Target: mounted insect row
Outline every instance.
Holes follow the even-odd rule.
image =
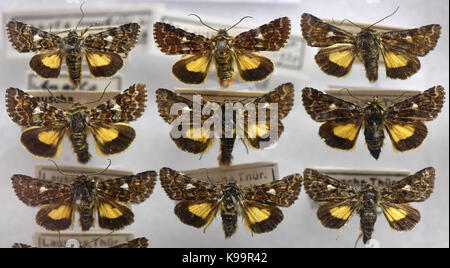
[[[234,65],[237,66],[239,78],[244,81],[255,82],[266,79],[274,70],[274,64],[270,59],[260,53],[260,51],[277,51],[284,47],[290,37],[291,23],[288,17],[279,18],[261,26],[241,33],[235,37],[229,35],[228,31],[249,16],[227,29],[217,29],[199,22],[218,33],[210,38],[185,31],[163,22],[155,22],[153,29],[154,40],[162,53],[170,55],[186,55],[172,66],[172,72],[179,81],[188,84],[199,84],[206,81],[211,63],[214,62],[220,87],[228,87],[234,84]],[[366,76],[372,83],[378,79],[378,60],[381,52],[385,63],[387,76],[391,78],[407,79],[420,69],[420,62],[417,57],[424,56],[435,47],[440,35],[441,25],[433,24],[414,29],[385,32],[380,32],[371,28],[382,20],[361,29],[356,35],[327,23],[309,13],[303,13],[301,17],[301,28],[303,36],[309,46],[322,47],[315,57],[316,62],[325,73],[339,77],[348,74],[355,59],[361,60],[366,68]],[[95,77],[110,77],[123,67],[123,56],[133,48],[138,41],[140,25],[136,23],[129,23],[101,32],[85,35],[94,25],[87,27],[78,36],[77,29],[62,31],[69,33],[63,37],[17,21],[10,21],[7,25],[8,39],[19,53],[32,52],[38,53],[30,59],[30,68],[44,79],[59,77],[62,62],[65,58],[70,80],[76,87],[80,86],[81,80],[82,56],[85,56],[91,74]]]
[[[183,223],[198,228],[207,228],[220,210],[225,238],[229,238],[236,232],[238,214],[242,215],[245,225],[251,233],[262,233],[269,232],[276,228],[284,218],[282,211],[277,207],[290,207],[297,199],[303,182],[307,193],[312,200],[326,202],[318,208],[317,216],[325,227],[336,229],[342,228],[355,212],[361,216],[361,229],[364,243],[370,240],[377,216],[376,207],[380,206],[389,224],[394,230],[401,231],[411,230],[420,220],[420,213],[407,203],[425,201],[431,194],[434,188],[435,168],[429,167],[381,189],[365,183],[360,187],[352,186],[312,169],[304,169],[304,180],[300,174],[293,174],[272,182],[248,187],[239,186],[235,181],[221,184],[213,184],[189,176],[164,166],[159,173],[162,187],[170,198],[178,202],[173,211]],[[40,226],[53,231],[65,230],[73,226],[75,210],[80,214],[79,220],[82,230],[86,231],[93,227],[96,211],[100,228],[118,230],[134,222],[134,215],[128,204],[139,204],[146,200],[153,191],[157,175],[156,171],[147,171],[137,174],[114,179],[102,180],[95,176],[81,175],[75,178],[70,185],[32,178],[25,175],[12,175],[13,187],[19,199],[27,205],[40,208],[36,216],[36,221]]]
[[[361,218],[361,235],[365,244],[371,239],[377,215],[376,208],[380,207],[390,226],[397,231],[411,230],[420,220],[420,213],[407,203],[425,201],[432,193],[436,171],[429,167],[381,189],[368,184],[356,188],[313,169],[305,169],[304,178],[299,174],[293,174],[269,183],[244,187],[235,182],[213,184],[165,167],[159,173],[161,184],[170,199],[178,201],[173,210],[182,223],[198,228],[207,228],[220,210],[225,238],[231,237],[237,230],[238,215],[241,214],[245,225],[252,233],[272,232],[285,218],[279,207],[290,207],[297,199],[303,184],[312,201],[326,202],[320,206],[317,213],[320,222],[326,227],[336,229],[343,227],[356,212]],[[70,110],[57,108],[17,88],[6,88],[6,109],[13,122],[25,127],[20,139],[25,149],[37,157],[56,158],[61,151],[63,137],[67,133],[79,162],[85,164],[92,158],[88,148],[87,135],[92,133],[99,155],[111,155],[123,152],[130,147],[137,134],[128,123],[141,117],[146,107],[147,91],[145,84],[134,84],[111,99],[93,108],[87,106],[101,100],[73,104]],[[244,145],[257,149],[264,149],[276,143],[284,131],[283,119],[289,114],[294,103],[294,84],[284,83],[267,93],[242,100],[213,102],[208,100],[189,99],[170,90],[161,88],[156,91],[156,101],[160,115],[170,125],[170,137],[180,150],[203,155],[213,145],[215,137],[220,139],[219,165],[224,168],[231,166],[235,141],[240,138]],[[219,84],[223,89],[232,86],[235,80],[235,67],[239,79],[248,82],[257,82],[268,78],[275,70],[274,62],[260,52],[281,50],[290,38],[291,20],[285,16],[232,37],[228,32],[248,16],[226,29],[216,29],[207,25],[195,14],[203,25],[218,33],[209,38],[183,30],[163,22],[156,22],[153,26],[154,41],[163,54],[184,56],[171,67],[175,78],[186,84],[200,84],[206,81],[212,63],[214,63]],[[143,203],[152,194],[156,181],[157,171],[146,171],[139,174],[104,180],[94,175],[79,174],[69,184],[57,183],[22,175],[12,175],[13,187],[18,198],[27,205],[40,208],[36,216],[36,223],[48,230],[60,231],[73,227],[76,211],[82,231],[88,231],[94,226],[96,217],[100,228],[119,230],[133,223],[135,217],[129,205]],[[419,94],[385,108],[376,97],[361,106],[332,96],[310,87],[302,89],[303,105],[313,120],[322,123],[318,135],[331,147],[346,150],[352,150],[362,127],[370,154],[378,160],[387,130],[395,150],[404,152],[422,145],[428,131],[423,121],[435,120],[445,101],[445,92],[443,86],[435,86]],[[301,14],[300,28],[308,46],[321,47],[314,59],[325,74],[341,77],[349,73],[356,58],[363,63],[369,82],[378,80],[378,62],[381,54],[385,64],[387,78],[406,79],[420,70],[419,56],[424,56],[437,45],[441,28],[438,24],[427,25],[416,29],[382,32],[373,27],[386,18],[362,28],[359,33],[354,34],[332,25],[308,13]],[[6,28],[11,45],[20,53],[35,52],[29,63],[33,72],[46,79],[57,78],[65,59],[69,79],[75,87],[80,88],[83,56],[93,77],[112,77],[125,65],[123,59],[138,42],[140,27],[138,23],[128,23],[97,32],[94,24],[78,32],[81,18],[75,28],[54,34],[17,21],[8,21]],[[118,247],[147,247],[146,238],[131,241]],[[29,247],[22,243],[14,247]]]

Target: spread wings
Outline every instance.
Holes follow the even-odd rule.
[[[394,149],[401,151],[405,151],[413,149],[421,145],[423,141],[426,137],[428,132],[426,127],[423,121],[429,121],[435,119],[442,108],[445,98],[445,92],[443,86],[435,86],[417,95],[400,102],[396,103],[389,107],[386,112],[385,127],[391,139]]]
[[[332,147],[347,150],[352,149],[356,143],[357,138],[362,124],[363,116],[363,112],[362,108],[355,104],[345,101],[324,93],[312,88],[304,88],[302,91],[303,104],[307,112],[314,121],[323,122],[319,130],[319,134],[326,144]]]

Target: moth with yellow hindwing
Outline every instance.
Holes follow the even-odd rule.
[[[395,150],[402,152],[414,149],[421,145],[428,132],[426,127],[423,121],[430,121],[436,118],[442,107],[445,100],[445,92],[443,86],[434,86],[428,90],[402,101],[396,103],[386,108],[378,101],[377,97],[367,103],[362,107],[324,93],[312,88],[307,87],[302,90],[302,94],[303,104],[307,112],[313,120],[322,123],[319,130],[319,134],[326,144],[334,148],[345,150],[349,150],[353,148],[356,142],[360,129],[364,127],[364,133],[367,146],[371,154],[375,159],[379,158],[384,139],[384,131],[386,130],[391,140]]]
[[[98,153],[102,155],[110,155],[119,153],[127,149],[132,143],[136,135],[135,131],[127,122],[137,120],[144,112],[147,93],[145,84],[135,84],[113,98],[96,107],[89,109],[86,105],[77,103],[73,105],[72,109],[67,111],[60,109],[39,100],[16,88],[7,88],[6,93],[6,108],[11,119],[18,124],[26,127],[21,136],[21,141],[26,150],[38,157],[51,158],[58,157],[61,150],[63,137],[67,132],[79,162],[86,163],[91,159],[88,149],[87,136],[89,132],[93,134]]]
[[[138,39],[140,26],[136,23],[129,23],[100,32],[91,34],[84,36],[90,27],[84,28],[79,36],[77,29],[69,30],[67,36],[63,38],[56,34],[44,31],[37,28],[18,21],[10,21],[6,26],[9,40],[15,49],[20,53],[33,52],[38,53],[30,59],[30,68],[40,76],[44,78],[57,78],[60,73],[62,63],[65,59],[68,71],[69,79],[74,86],[79,87],[81,83],[82,58],[85,56],[91,75],[95,77],[111,77],[122,68],[123,64],[122,57],[134,47]]]
[[[419,28],[404,30],[384,32],[380,32],[370,28],[377,23],[364,28],[356,35],[327,23],[316,17],[307,13],[303,13],[301,17],[301,28],[303,36],[309,46],[321,48],[314,58],[322,71],[330,75],[341,77],[349,73],[355,58],[360,59],[364,66],[366,71],[366,75],[369,81],[373,82],[378,79],[378,63],[379,55],[382,54],[385,64],[387,77],[395,79],[406,79],[416,73],[420,68],[420,62],[418,58],[424,56],[435,47],[440,35],[441,26],[437,24],[426,25]]]
[[[316,170],[312,169],[305,169],[304,174],[304,186],[305,190],[312,200],[317,201],[324,202],[317,211],[317,215],[323,226],[333,229],[340,229],[346,224],[355,213],[360,215],[360,225],[364,244],[371,239],[377,217],[376,207],[380,207],[390,226],[397,231],[407,231],[413,229],[416,224],[420,221],[420,213],[407,203],[425,201],[431,194],[434,188],[435,172],[434,168],[430,167],[421,170],[412,175],[408,176],[381,189],[378,189],[369,184],[364,184],[361,188],[357,188],[335,179]]]
[[[252,148],[263,149],[277,142],[284,129],[281,120],[287,116],[292,107],[294,99],[294,87],[292,83],[286,83],[279,86],[272,91],[255,99],[244,102],[233,102],[214,103],[203,101],[198,104],[199,110],[195,112],[193,101],[180,96],[168,89],[157,89],[156,94],[156,100],[161,117],[171,125],[171,138],[181,150],[196,154],[203,154],[212,146],[215,137],[220,136],[220,154],[218,158],[220,166],[227,167],[231,165],[234,144],[237,137]],[[203,109],[212,107],[213,114],[209,113],[203,114]],[[196,125],[194,118],[198,112],[200,125]],[[182,136],[176,137],[174,133],[183,131]],[[181,115],[172,111],[177,109],[183,111]],[[206,123],[214,121],[208,128]],[[187,117],[182,116],[185,112],[189,113]],[[227,117],[228,113],[232,115]],[[214,134],[219,131],[218,135]]]
[[[239,23],[239,22],[227,29],[216,29],[204,24],[207,27],[217,32],[217,35],[210,38],[184,31],[169,24],[157,21],[154,25],[154,39],[157,45],[163,53],[170,55],[186,55],[174,64],[172,68],[172,72],[177,79],[186,84],[199,84],[206,81],[211,63],[215,63],[218,80],[221,87],[230,87],[234,82],[234,65],[238,66],[237,67],[240,80],[253,82],[260,81],[268,77],[274,71],[274,64],[270,59],[258,52],[261,51],[277,51],[283,47],[287,41],[290,35],[290,20],[286,17],[282,17],[254,29],[242,33],[234,37],[229,35],[228,31]]]
[[[277,206],[288,207],[293,204],[298,197],[301,188],[302,178],[300,174],[295,174],[287,176],[282,179],[270,183],[243,188],[232,182],[225,184],[216,185],[204,182],[188,176],[166,167],[160,170],[160,176],[161,184],[168,196],[173,200],[179,201],[174,210],[177,217],[185,224],[198,228],[202,227],[207,228],[220,210],[225,238],[231,237],[235,232],[237,228],[237,220],[239,211],[242,215],[245,226],[249,229],[251,233],[263,233],[272,231],[283,219],[283,213]]]
[[[118,230],[134,222],[134,215],[128,204],[138,204],[146,200],[152,192],[155,184],[157,173],[154,171],[147,171],[134,175],[126,176],[114,179],[103,180],[94,176],[81,175],[77,177],[69,184],[57,183],[31,177],[24,175],[12,175],[12,181],[13,187],[18,198],[27,205],[33,207],[41,207],[36,216],[36,223],[48,230],[55,231],[65,230],[73,226],[75,210],[81,215],[79,219],[82,230],[86,231],[94,226],[95,211],[97,214],[99,227],[112,230]]]

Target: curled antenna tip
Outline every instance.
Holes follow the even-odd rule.
[[[218,32],[219,30],[216,29],[204,23],[200,17],[198,15],[194,14],[189,14],[189,16],[194,16],[198,18],[200,22],[200,23],[209,28],[213,30]]]

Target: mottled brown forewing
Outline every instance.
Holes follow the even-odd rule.
[[[412,175],[408,176],[401,180],[393,183],[389,186],[385,187],[379,191],[379,197],[381,201],[385,201],[390,202],[397,203],[420,202],[426,200],[431,194],[434,188],[435,172],[434,168],[429,167],[421,170]]]
[[[303,177],[304,177],[303,183],[305,190],[312,200],[317,201],[330,201],[337,202],[342,201],[353,198],[358,194],[356,189],[351,186],[337,180],[329,176],[319,172],[313,169],[305,169]]]
[[[140,31],[140,27],[138,23],[128,23],[120,26],[112,28],[108,30],[93,34],[89,35],[84,38],[83,45],[86,48],[101,51],[119,53],[127,53],[134,47],[138,40]]]
[[[387,109],[387,115],[386,117],[388,121],[401,122],[408,123],[406,122],[425,121],[430,121],[436,118],[438,114],[441,110],[443,106],[445,99],[445,92],[443,86],[434,86],[424,92],[400,102],[394,104]]]
[[[299,174],[292,174],[294,175],[287,176],[279,180],[269,183],[246,188],[243,189],[244,198],[247,200],[252,200],[267,205],[287,207],[294,203],[297,199],[301,189],[302,181],[302,176]]]
[[[204,201],[215,201],[221,199],[221,193],[217,187],[213,185],[197,180],[172,169],[166,167],[161,169],[159,175],[160,175],[161,185],[169,197],[174,200],[181,200]]]
[[[51,124],[55,122],[65,122],[67,117],[66,112],[48,104],[40,101],[21,90],[17,88],[8,88],[6,91],[6,108],[9,116],[14,122],[22,126],[37,126]]]
[[[240,49],[250,51],[276,51],[282,48],[286,43],[290,36],[291,25],[290,21],[288,17],[283,17],[272,21],[259,27],[239,34],[233,39],[232,46],[236,49]]]
[[[143,113],[146,106],[147,92],[145,84],[134,84],[124,91],[113,98],[98,106],[90,110],[90,120],[97,120],[110,123],[111,122],[124,122],[133,121],[139,118]]]
[[[9,40],[12,44],[15,49],[19,52],[35,52],[47,50],[52,50],[61,48],[62,44],[62,39],[58,36],[29,25],[16,21],[10,21],[6,26]]]
[[[163,53],[171,55],[178,54],[195,54],[193,55],[203,54],[211,51],[213,47],[212,41],[204,36],[190,33],[166,23],[156,22],[154,25],[153,31],[154,39],[157,45]]]
[[[436,45],[440,35],[441,26],[437,24],[430,24],[432,25],[421,26],[423,27],[408,30],[396,31],[385,32],[381,34],[382,45],[387,48],[394,50],[399,50],[411,55],[418,56],[425,56],[429,51],[433,50]]]
[[[138,204],[142,202],[148,198],[151,194],[153,190],[154,186],[156,182],[157,173],[154,171],[147,171],[134,175],[126,176],[119,178],[110,180],[106,180],[98,183],[97,185],[99,193],[104,197],[116,200],[120,202]]]
[[[309,46],[318,47],[327,47],[336,44],[341,43],[350,44],[354,44],[355,42],[353,34],[327,23],[316,17],[312,15],[307,13],[303,13],[301,17],[301,28],[303,37],[306,41]]]

